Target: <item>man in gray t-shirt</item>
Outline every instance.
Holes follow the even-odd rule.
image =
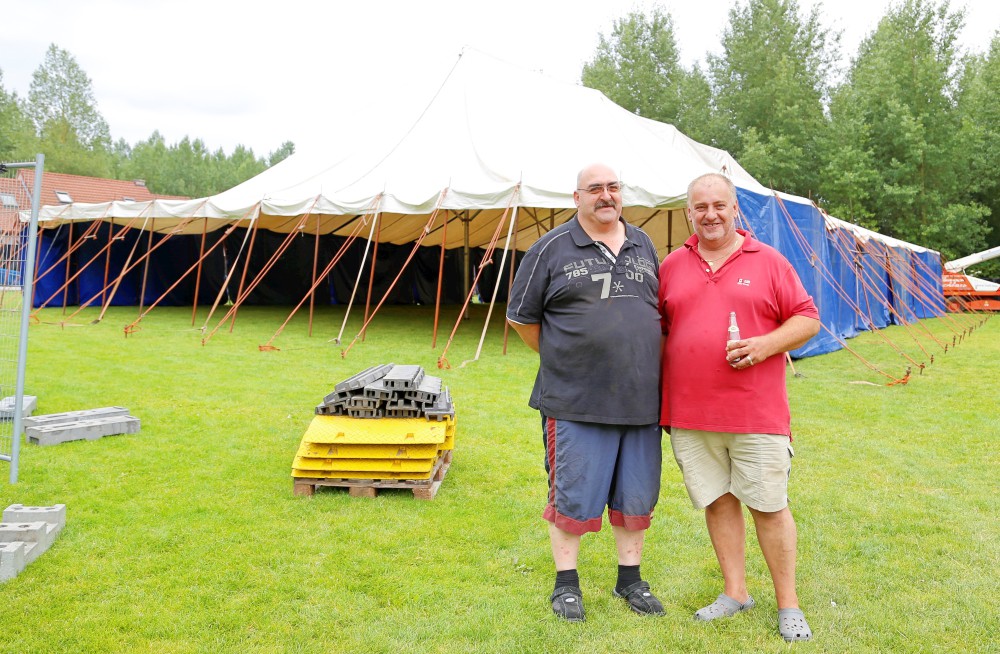
[[[606,508],[618,548],[619,572],[614,594],[625,599],[636,613],[662,615],[663,608],[639,573],[642,545],[659,492],[661,450],[659,421],[659,389],[660,327],[657,307],[658,257],[647,234],[621,219],[621,185],[611,168],[597,163],[579,172],[574,199],[579,211],[574,218],[541,237],[526,253],[516,273],[506,317],[525,343],[540,354],[540,366],[528,405],[541,411],[550,493],[543,517],[550,522],[549,532],[557,575],[551,599],[554,613],[572,622],[585,619],[577,565],[581,534],[600,530]]]

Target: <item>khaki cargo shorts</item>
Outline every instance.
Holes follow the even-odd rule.
[[[731,493],[746,506],[762,512],[776,512],[788,505],[787,490],[793,452],[788,435],[750,434],[700,431],[672,428],[670,440],[675,458],[682,473],[689,496],[695,508],[703,509],[726,493]]]

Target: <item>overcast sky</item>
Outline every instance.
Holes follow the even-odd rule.
[[[593,56],[600,34],[610,35],[614,20],[633,10],[659,6],[672,15],[684,66],[704,60],[707,52],[717,52],[733,0],[673,0],[625,2],[606,0],[504,0],[494,3],[460,0],[389,1],[297,0],[25,0],[3,4],[0,61],[4,88],[26,98],[33,73],[41,64],[51,42],[70,53],[92,81],[99,109],[109,124],[112,137],[134,144],[159,130],[171,145],[185,136],[201,139],[212,150],[244,144],[263,157],[289,139],[301,150],[337,143],[352,149],[389,121],[414,119],[446,77],[465,45],[569,83],[578,81],[582,65]],[[798,0],[804,10],[819,4],[825,25],[843,31],[844,65],[893,1],[887,0]],[[1000,4],[994,0],[954,0],[951,5],[968,11],[960,45],[967,51],[984,53],[1000,23]],[[498,102],[512,90],[497,88]]]

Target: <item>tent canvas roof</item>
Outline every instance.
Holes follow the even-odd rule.
[[[610,101],[601,92],[521,69],[473,49],[466,49],[430,103],[412,124],[385,127],[385,134],[403,134],[384,147],[369,147],[349,155],[299,152],[238,186],[212,197],[184,201],[114,202],[46,207],[41,217],[49,226],[66,220],[136,219],[135,226],[167,232],[180,226],[183,232],[200,233],[204,226],[198,218],[210,219],[209,230],[240,220],[260,219],[260,227],[284,233],[299,228],[308,233],[349,233],[356,215],[382,212],[381,241],[408,243],[419,237],[427,216],[437,208],[450,211],[449,219],[468,211],[470,246],[487,244],[499,217],[509,206],[519,206],[517,246],[523,250],[550,226],[568,219],[575,210],[572,194],[576,173],[587,164],[601,161],[617,169],[624,184],[623,198],[628,219],[641,224],[663,210],[683,207],[688,180],[704,172],[725,172],[742,188],[767,193],[727,152],[694,142],[672,126],[636,116]],[[659,246],[680,244],[690,229],[680,212],[672,234],[651,234]],[[440,220],[424,242],[427,246],[441,244]],[[448,233],[448,247],[463,245],[458,230]],[[650,224],[644,228],[663,231],[668,227]],[[310,215],[302,227],[296,217]],[[372,142],[386,140],[372,134]]]

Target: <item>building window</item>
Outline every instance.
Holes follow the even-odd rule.
[[[69,204],[73,202],[73,200],[69,193],[62,191],[57,191],[54,192],[56,196],[59,201],[64,204]]]
[[[4,209],[18,209],[19,207],[16,197],[12,194],[6,193],[0,193],[0,204],[1,202]]]

